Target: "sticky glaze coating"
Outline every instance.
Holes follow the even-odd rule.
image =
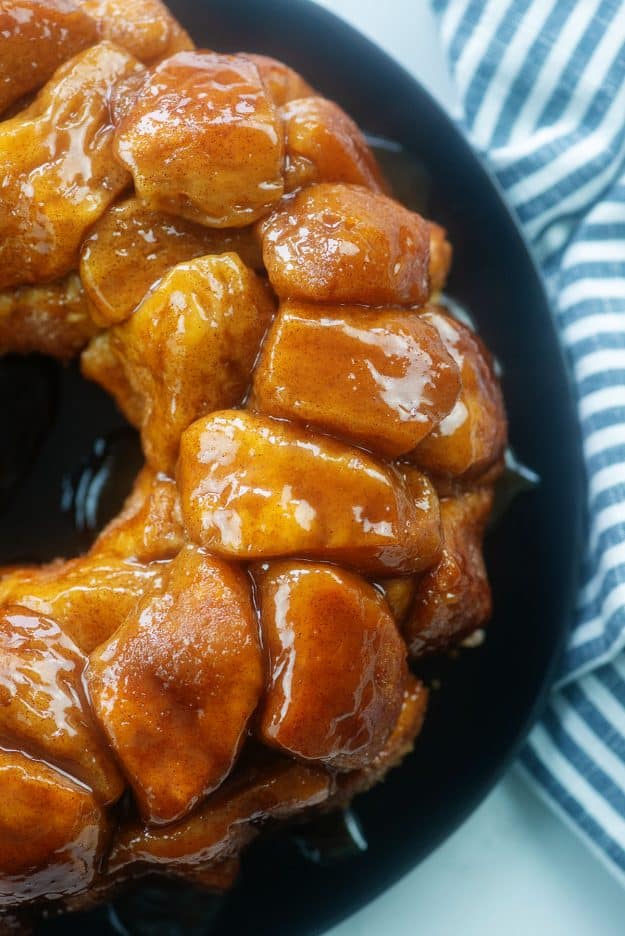
[[[2,875],[0,879],[0,899],[4,907],[19,907],[41,898],[59,895],[69,897],[85,892],[96,877],[98,863],[108,839],[106,818],[90,791],[41,761],[32,759],[19,752],[0,750],[0,844]]]
[[[107,334],[111,350],[119,365],[130,402],[120,404],[126,413],[133,413],[132,421],[141,431],[143,448],[148,462],[153,468],[174,474],[182,432],[205,413],[242,402],[247,392],[259,346],[273,316],[275,302],[264,282],[233,253],[200,257],[172,268],[146,297],[128,321],[111,328]],[[117,379],[109,387],[106,372],[98,376],[93,369],[91,376],[118,398]]]
[[[429,294],[429,226],[424,219],[385,196],[354,185],[322,183],[313,185],[284,198],[260,227],[264,261],[272,287],[281,298],[334,303],[359,303],[372,306],[397,305],[416,306],[426,301]]]
[[[448,649],[486,624],[491,614],[491,595],[482,550],[485,526],[491,511],[493,495],[490,488],[479,488],[441,499],[441,516],[443,536],[443,547],[440,560],[418,580],[414,582],[414,593],[408,609],[404,607],[401,617],[403,633],[412,656],[418,658],[431,655]]]
[[[158,586],[152,585],[110,640],[92,654],[86,681],[96,715],[135,792],[142,816],[151,824],[162,824],[178,820],[221,784],[231,770],[243,740],[245,729],[260,700],[262,688],[262,668],[257,625],[245,574],[187,545],[170,564]]]
[[[136,604],[137,596],[143,593],[144,589],[161,578],[165,567],[159,563],[145,564],[130,558],[123,558],[98,550],[85,556],[65,562],[60,560],[43,567],[12,571],[0,580],[0,601],[34,611],[50,618],[85,652],[89,653],[116,631]]]
[[[426,714],[428,691],[417,670],[420,659],[449,651],[485,625],[491,609],[481,544],[506,441],[504,405],[489,354],[474,333],[443,308],[452,252],[444,228],[397,203],[361,131],[336,103],[323,98],[293,68],[262,55],[198,49],[159,0],[21,0],[0,2],[0,24],[8,40],[0,51],[0,156],[0,353],[43,353],[66,361],[80,354],[83,375],[104,387],[139,432],[146,461],[123,508],[81,557],[0,570],[0,914],[7,927],[107,900],[154,871],[217,891],[233,884],[243,847],[269,823],[296,822],[342,806],[380,780],[410,751]],[[23,68],[25,42],[35,59],[33,70]]]
[[[250,228],[215,230],[177,217],[152,210],[135,196],[111,207],[94,226],[82,246],[80,260],[80,278],[88,295],[91,318],[103,328],[129,319],[147,294],[169,270],[180,263],[204,256],[232,252],[236,253],[247,266],[257,270],[262,269],[260,247]]]
[[[86,50],[60,67],[26,110],[0,124],[0,176],[3,181],[3,196],[0,205],[0,288],[51,281],[75,269],[81,242],[90,227],[129,183],[128,172],[113,159],[113,129],[108,102],[115,82],[127,77],[141,66],[131,55],[106,41]]]
[[[250,406],[273,416],[294,419],[392,458],[408,453],[446,417],[455,405],[460,391],[459,371],[436,330],[422,317],[402,309],[366,310],[360,307],[305,304],[290,301],[283,303],[263,347],[260,361],[255,370]]]
[[[108,40],[125,49],[147,65],[168,57],[180,51],[193,49],[194,45],[190,37],[159,0],[82,0],[82,10],[94,21],[99,38]]]
[[[97,799],[104,804],[115,802],[123,792],[124,784],[108,748],[94,728],[92,715],[84,694],[82,679],[87,659],[55,622],[25,608],[9,607],[0,616],[0,665],[3,675],[0,691],[0,735],[6,743],[17,736],[31,754],[60,765],[92,789]]]
[[[385,184],[379,168],[360,130],[338,105],[324,98],[310,95],[302,98],[292,99],[279,110],[284,125],[286,158],[285,167],[285,187],[288,192],[314,182],[342,182],[362,185],[373,191],[384,191]]]
[[[442,309],[434,308],[423,313],[423,318],[437,329],[444,344],[460,370],[462,387],[454,408],[415,449],[412,456],[416,464],[436,475],[472,478],[478,477],[502,459],[506,443],[506,428],[503,398],[490,356],[480,340],[466,325],[454,319]]]
[[[183,434],[177,475],[185,528],[193,541],[228,558],[255,559],[295,555],[336,560],[363,571],[408,573],[429,567],[440,552],[439,516],[429,500],[412,497],[399,471],[359,450],[288,423],[248,412],[230,410],[195,421]]]
[[[75,271],[63,278],[51,283],[0,290],[0,346],[4,353],[10,352],[20,354],[41,353],[66,361],[75,357],[90,339],[96,335],[99,329],[91,310],[82,282]]]
[[[0,104],[0,112],[4,111],[22,97],[37,89],[50,78],[56,69],[72,56],[96,41],[97,29],[95,22],[78,4],[64,0],[20,0],[19,4],[11,0],[1,0],[0,5]]]
[[[284,188],[282,169],[284,143],[281,123],[256,66],[247,59],[200,51],[179,53],[160,64],[141,87],[130,110],[122,119],[116,133],[116,152],[120,162],[132,172],[137,193],[151,207],[177,214],[213,227],[245,226],[256,220],[280,197]]]
[[[271,57],[255,53],[243,52],[242,55],[253,62],[256,66],[268,93],[277,107],[287,104],[289,101],[315,95],[314,89],[293,69],[281,62]]]
[[[260,566],[255,571],[268,679],[268,686],[260,715],[259,735],[267,744],[306,760],[320,761],[344,771],[366,766],[381,748],[397,720],[401,708],[405,681],[405,650],[389,608],[375,589],[354,575],[329,565],[278,562]]]

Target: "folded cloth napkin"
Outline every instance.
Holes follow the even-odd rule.
[[[545,797],[614,871],[625,876],[625,0],[430,0],[440,19],[441,35],[462,104],[465,130],[494,172],[516,214],[544,275],[558,329],[574,377],[587,473],[588,534],[576,614],[555,688],[546,711],[521,754],[521,765]]]

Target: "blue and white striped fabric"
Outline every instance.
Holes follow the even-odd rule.
[[[442,37],[461,100],[467,134],[493,169],[521,223],[544,274],[559,329],[575,377],[579,418],[583,433],[588,482],[589,533],[576,619],[553,696],[540,724],[535,728],[521,757],[522,765],[557,811],[574,826],[613,869],[625,877],[625,0],[430,0],[439,17]]]

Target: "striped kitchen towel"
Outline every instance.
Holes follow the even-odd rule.
[[[555,690],[545,713],[521,754],[521,764],[556,810],[572,824],[612,869],[625,877],[625,0],[430,0],[440,19],[441,35],[463,107],[464,128],[498,178],[543,271],[559,330],[575,378],[578,413],[583,435],[588,482],[589,533],[576,617]]]

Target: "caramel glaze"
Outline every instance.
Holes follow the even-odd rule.
[[[105,805],[115,802],[123,793],[124,783],[108,748],[97,730],[83,690],[82,679],[87,659],[55,622],[26,608],[8,606],[2,613],[0,620],[0,737],[2,746],[11,747],[17,740],[26,752],[60,766],[92,789],[97,799]]]
[[[103,42],[84,51],[62,66],[26,110],[0,124],[0,175],[3,185],[0,207],[0,288],[45,282],[60,278],[76,267],[81,242],[90,226],[130,181],[127,173],[115,160],[113,154],[113,131],[108,103],[113,86],[141,66],[131,55],[107,42]]]
[[[137,193],[149,206],[218,228],[246,226],[256,220],[280,197],[284,188],[282,169],[284,143],[282,126],[272,100],[267,94],[256,65],[244,58],[199,51],[178,53],[157,66],[140,89],[131,110],[121,120],[116,132],[116,152],[119,160],[132,173]]]
[[[86,681],[95,712],[133,788],[142,816],[152,824],[167,824],[180,818],[221,784],[231,770],[243,741],[246,726],[258,703],[262,688],[262,671],[257,624],[252,605],[249,584],[243,572],[191,546],[185,546],[169,566],[159,586],[150,588],[112,637],[92,654]]]
[[[80,262],[80,277],[89,298],[91,317],[103,328],[128,320],[154,285],[176,264],[203,256],[231,252],[236,253],[247,266],[258,270],[262,269],[260,247],[250,228],[215,230],[147,208],[138,198],[132,197],[113,206],[94,226],[82,246]]]
[[[290,301],[283,303],[263,347],[261,358],[255,370],[250,406],[274,416],[299,420],[326,432],[372,449],[390,458],[411,452],[455,407],[460,390],[460,373],[435,328],[411,310],[389,308],[369,311],[364,317],[362,307],[307,304]]]
[[[320,97],[310,95],[302,98],[292,99],[281,108],[279,113],[283,123],[285,136],[285,187],[287,191],[293,191],[303,186],[319,181],[352,183],[365,186],[372,191],[385,191],[385,181],[364,137],[357,126],[336,103]]]
[[[59,771],[20,752],[0,750],[0,817],[2,874],[0,878],[0,907],[15,908],[41,898],[60,899],[85,891],[97,876],[98,864],[107,843],[109,829],[107,821],[93,794]]]
[[[254,766],[244,766],[224,784],[208,803],[183,821],[165,828],[152,828],[137,824],[128,825],[119,837],[110,857],[109,867],[113,876],[129,869],[155,867],[181,871],[195,871],[199,868],[217,865],[234,855],[258,833],[258,823],[273,818],[290,818],[327,803],[334,788],[332,776],[325,770],[277,757],[273,758],[261,757]]]
[[[13,571],[0,581],[0,601],[26,608],[52,618],[82,650],[88,653],[109,637],[123,622],[135,604],[137,595],[142,593],[149,585],[160,580],[164,570],[164,563],[143,564],[134,560],[97,552],[65,562],[60,560],[40,568]]]
[[[364,572],[409,573],[429,567],[440,553],[440,532],[436,493],[430,488],[420,500],[413,499],[401,474],[393,467],[373,459],[368,453],[283,421],[243,411],[223,411],[196,421],[183,433],[177,474],[184,523],[191,540],[227,558],[254,559],[295,555],[343,562]]]
[[[66,361],[76,356],[90,339],[96,335],[99,329],[91,313],[86,294],[80,279],[73,271],[64,278],[51,283],[0,290],[0,348],[2,352],[20,354],[41,353]]]
[[[123,407],[141,431],[143,449],[149,465],[173,475],[176,463],[181,434],[188,426],[207,412],[240,403],[245,396],[260,343],[274,313],[274,300],[265,283],[232,252],[218,256],[204,256],[179,264],[169,271],[147,296],[128,321],[113,327],[107,333],[111,352],[117,361],[132,400],[132,409]],[[105,374],[92,375],[115,396],[117,379],[109,386]]]
[[[265,86],[267,92],[272,99],[276,107],[282,106],[293,100],[315,95],[314,89],[293,69],[281,62],[271,57],[255,53],[244,52],[239,54],[253,62],[256,66]]]
[[[260,715],[259,736],[268,744],[305,760],[320,761],[343,771],[366,766],[379,751],[399,717],[405,681],[406,650],[387,605],[375,589],[352,574],[330,565],[277,562],[262,565],[253,572],[258,589],[263,644],[266,656],[267,687]]]
[[[477,479],[494,465],[501,465],[507,440],[504,405],[500,386],[493,369],[491,358],[481,341],[467,326],[453,318],[442,309],[435,307],[424,312],[423,317],[436,328],[447,349],[456,362],[461,374],[462,388],[455,405],[451,411],[415,449],[412,456],[416,464],[433,474]],[[494,477],[491,471],[489,479],[492,484]]]
[[[271,285],[280,297],[317,302],[416,306],[426,301],[430,293],[428,272],[430,228],[425,220],[386,196],[356,185],[334,184],[323,182],[284,197],[271,215],[260,224],[259,231],[263,248],[263,257]]]
[[[493,500],[492,487],[479,487],[474,490],[441,499],[441,515],[444,545],[440,560],[415,583],[410,610],[406,609],[402,616],[402,630],[412,656],[418,658],[446,650],[487,623],[491,613],[491,595],[482,550],[482,544],[486,523],[491,512]]]
[[[0,34],[2,38],[0,45],[0,113],[25,95],[36,90],[51,77],[55,70],[73,55],[95,42],[97,37],[96,25],[89,15],[77,4],[63,0],[20,0],[19,4],[3,1],[0,5]]]
[[[321,97],[293,69],[265,56],[200,51],[158,0],[21,0],[39,16],[19,20],[0,2],[0,23],[9,39],[0,52],[0,109],[12,108],[0,125],[0,353],[40,351],[66,360],[82,349],[82,373],[103,385],[141,434],[146,462],[123,509],[79,559],[0,570],[0,911],[78,909],[111,896],[119,886],[156,870],[221,890],[233,881],[242,847],[269,821],[294,821],[344,804],[376,782],[411,749],[427,708],[427,688],[408,672],[406,660],[447,650],[486,622],[491,600],[480,547],[507,433],[501,393],[488,354],[475,334],[436,304],[452,259],[444,229],[396,203],[359,129],[338,105]],[[27,74],[20,64],[25,41],[36,58]]]
[[[153,64],[180,51],[193,49],[194,45],[190,37],[160,0],[82,0],[82,9],[94,22],[99,38],[108,40],[125,49],[145,64]]]

